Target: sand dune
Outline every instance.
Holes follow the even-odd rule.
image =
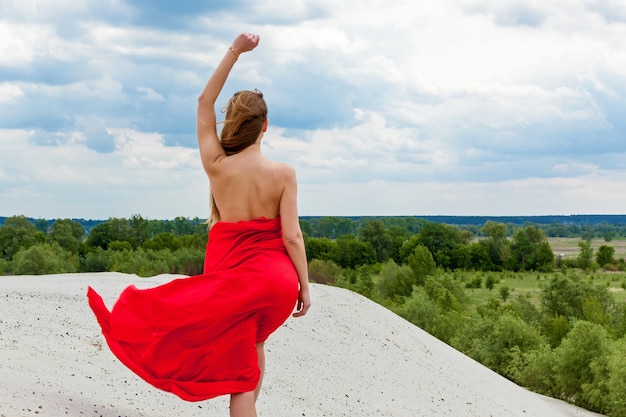
[[[446,345],[380,306],[358,295],[342,289],[318,285],[312,285],[313,307],[305,318],[291,319],[267,342],[267,370],[263,393],[258,403],[259,415],[268,417],[379,416],[415,417],[420,416],[492,416],[557,417],[598,415],[561,402],[534,394],[514,384]],[[228,403],[226,397],[198,403],[187,403],[170,394],[152,388],[121,365],[108,350],[85,297],[87,284],[100,291],[109,307],[124,287],[132,283],[140,287],[153,286],[172,279],[172,275],[144,279],[131,275],[112,273],[0,277],[0,417],[40,416],[165,417],[228,416]]]

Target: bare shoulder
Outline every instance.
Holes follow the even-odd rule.
[[[271,161],[272,166],[274,171],[278,177],[285,181],[293,181],[296,177],[296,173],[294,168],[290,165],[286,163],[282,162],[275,161]]]

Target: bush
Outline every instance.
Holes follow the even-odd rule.
[[[313,259],[308,265],[309,276],[310,280],[316,283],[325,284],[334,284],[338,276],[341,272],[341,267],[340,267],[332,261],[329,260]]]
[[[402,317],[426,331],[444,342],[449,344],[454,336],[459,333],[464,324],[464,319],[461,313],[455,310],[445,311],[440,307],[436,301],[432,300],[424,287],[415,287],[410,297],[406,299],[405,303],[395,308],[395,312]]]
[[[100,247],[95,247],[95,249],[87,253],[84,258],[82,264],[82,271],[87,272],[104,272],[108,271],[111,263],[110,258],[110,252],[104,250]]]
[[[133,251],[129,250],[115,251],[111,254],[110,267],[111,271],[126,273],[133,273],[143,277],[151,276],[176,272],[176,259],[170,251],[164,250],[156,252],[151,250],[145,251],[140,248]]]
[[[471,279],[470,281],[466,283],[465,287],[467,288],[474,289],[478,289],[482,287],[482,278],[479,274],[475,274]]]
[[[205,251],[204,249],[189,247],[184,247],[175,251],[173,254],[176,263],[175,272],[186,275],[191,276],[202,274],[204,267]],[[163,251],[159,251],[159,253],[167,253],[167,250]]]
[[[595,379],[593,365],[605,359],[609,352],[609,340],[605,330],[601,326],[584,321],[577,321],[572,329],[564,339],[559,347],[555,349],[555,356],[556,360],[554,366],[559,397],[578,405],[598,410],[598,401],[590,401],[587,394],[590,388],[603,382]]]
[[[613,350],[607,361],[609,372],[607,384],[608,391],[609,415],[617,417],[626,415],[626,339],[623,338],[614,345]]]
[[[0,259],[0,275],[3,275],[9,272],[9,262],[4,259],[1,256]]]
[[[514,381],[531,390],[545,395],[552,396],[556,396],[556,379],[554,371],[554,364],[557,358],[555,352],[547,345],[543,345],[537,349],[531,350],[527,352],[514,351],[511,363],[508,369],[508,373]]]
[[[78,262],[78,258],[66,252],[57,243],[49,244],[36,244],[26,249],[19,251],[14,257],[12,263],[12,273],[18,275],[35,275],[65,273],[72,273],[77,272]]]
[[[391,260],[383,264],[380,274],[375,278],[375,286],[378,298],[383,299],[389,299],[395,296],[405,297],[411,295],[413,289],[413,285],[417,284],[414,274],[410,267],[405,265],[399,266],[392,260]]]
[[[436,265],[433,256],[427,247],[423,245],[417,245],[414,250],[412,255],[408,256],[408,264],[415,275],[416,283],[419,285],[424,285],[427,277],[434,275],[436,269]]]
[[[472,321],[459,336],[453,339],[453,346],[495,371],[509,377],[514,377],[516,373],[512,365],[516,364],[516,359],[521,354],[538,349],[545,344],[544,339],[529,325],[519,318],[506,312],[502,314],[483,317],[474,317]]]

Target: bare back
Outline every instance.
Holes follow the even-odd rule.
[[[281,198],[286,185],[286,178],[289,173],[287,165],[269,160],[262,156],[258,143],[237,154],[223,157],[215,163],[219,166],[209,174],[211,188],[220,216],[221,221],[229,222],[244,221],[261,218],[276,218],[280,213]]]

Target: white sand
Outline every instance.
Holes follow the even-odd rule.
[[[371,417],[464,416],[489,417],[517,416],[532,417],[591,416],[596,415],[561,402],[534,394],[514,384],[446,345],[380,306],[358,295],[342,289],[318,285],[312,285],[313,307],[305,318],[291,319],[267,341],[267,369],[264,389],[258,403],[259,415],[269,417],[330,416]],[[124,287],[132,283],[145,287],[168,281],[175,276],[162,276],[146,279],[114,273],[0,277],[0,417],[40,416],[149,417],[194,416],[228,416],[227,397],[196,403],[188,403],[148,385],[120,364],[108,350],[85,296],[87,285],[91,285],[102,294],[109,308]]]

